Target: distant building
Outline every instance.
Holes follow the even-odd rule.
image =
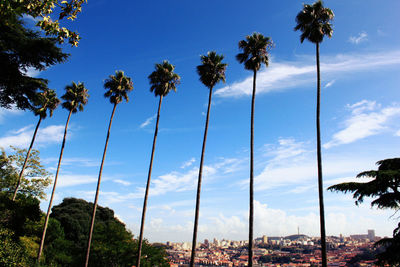
[[[263,245],[264,244],[268,244],[268,237],[265,235],[263,235],[262,240]]]
[[[374,241],[375,239],[375,231],[373,229],[369,229],[368,232],[368,238],[370,241]]]

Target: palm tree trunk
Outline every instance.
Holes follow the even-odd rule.
[[[190,267],[194,267],[195,258],[195,254],[197,239],[197,233],[198,223],[200,204],[200,197],[201,189],[202,175],[203,163],[206,144],[208,128],[209,120],[209,116],[211,104],[212,95],[212,91],[213,87],[210,88],[207,114],[205,128],[203,142],[201,156],[200,163],[198,180],[197,193],[196,201],[195,218],[193,236],[192,247],[191,256]]]
[[[15,201],[16,195],[22,179],[23,173],[26,167],[30,154],[32,148],[36,137],[37,132],[41,122],[42,118],[43,117],[39,116],[39,120],[36,126],[31,142],[28,150],[26,156],[23,166],[20,172],[16,187],[15,188],[12,200]]]
[[[318,178],[319,201],[320,215],[320,221],[321,243],[322,267],[326,267],[327,265],[326,243],[325,222],[324,208],[323,193],[323,187],[322,164],[321,149],[320,126],[320,97],[321,93],[320,82],[320,73],[319,50],[319,43],[316,43],[316,47],[317,81],[317,104],[316,117],[317,139],[317,156]]]
[[[117,103],[114,103],[114,105],[112,113],[109,124],[106,140],[101,163],[98,180],[97,186],[94,203],[93,208],[92,217],[88,240],[86,258],[85,267],[87,267],[88,266],[92,236],[94,227],[94,224],[97,206],[99,192],[101,180],[102,172],[108,144],[110,133],[113,117],[114,116],[117,105]]]
[[[253,233],[254,211],[254,189],[253,191],[254,183],[254,112],[255,106],[256,84],[256,75],[257,71],[254,69],[253,82],[253,91],[252,95],[251,114],[251,122],[250,145],[250,183],[249,188],[250,194],[250,199],[249,222],[249,229],[248,260],[248,266],[251,267],[253,266]]]
[[[46,216],[45,221],[43,232],[40,245],[38,252],[37,258],[37,262],[40,263],[40,259],[44,245],[48,223],[50,213],[54,196],[58,178],[59,171],[65,145],[66,138],[69,121],[72,113],[72,110],[70,110],[66,123],[64,133],[61,149],[55,177],[54,182],[53,188]]]
[[[160,116],[160,111],[163,97],[164,96],[160,95],[160,99],[159,101],[157,117],[155,131],[153,141],[151,157],[149,168],[148,176],[143,206],[142,213],[140,232],[138,246],[138,251],[137,262],[136,267],[140,267],[140,262],[142,246],[143,238],[144,227],[146,211],[147,206],[147,202],[150,184],[151,178],[152,168],[154,156],[156,142],[158,131],[159,120]]]

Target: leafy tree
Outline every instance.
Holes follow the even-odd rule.
[[[393,158],[382,160],[377,162],[378,170],[373,170],[362,172],[357,175],[357,178],[367,178],[372,180],[365,182],[349,182],[338,184],[328,187],[328,190],[332,191],[348,193],[349,192],[353,193],[353,198],[356,199],[355,204],[358,205],[363,202],[365,197],[370,197],[374,199],[371,203],[371,207],[375,207],[379,209],[394,209],[396,212],[400,210],[400,158]],[[400,251],[400,223],[393,233],[393,238],[385,238],[377,242],[375,245],[384,247],[385,251],[377,255],[378,263],[382,265],[388,264],[392,266],[396,266],[400,265],[400,257],[398,251]]]
[[[14,240],[13,236],[13,232],[5,228],[0,228],[0,244],[1,242],[0,251],[0,267],[15,267],[28,266],[25,252],[23,248],[19,243]]]
[[[115,218],[114,213],[111,209],[98,206],[96,214],[96,223],[94,229],[90,260],[89,262],[90,266],[132,266],[135,261],[137,254],[137,240],[134,240],[132,234],[126,230],[125,226],[122,222]],[[60,222],[65,234],[65,238],[74,245],[68,255],[73,256],[73,261],[68,266],[81,266],[85,260],[84,252],[88,235],[87,228],[89,227],[91,219],[91,212],[93,208],[93,203],[89,203],[82,199],[66,198],[62,203],[53,207],[51,217]],[[143,244],[143,252],[146,256],[142,266],[169,266],[165,259],[166,255],[163,249],[152,246],[145,241]],[[48,253],[46,248],[45,255]]]
[[[40,162],[39,151],[34,149],[31,152],[30,156],[25,168],[26,171],[21,180],[19,190],[19,194],[44,199],[46,195],[44,189],[51,183],[51,179],[48,173]],[[14,154],[7,155],[3,150],[0,156],[0,191],[9,194],[13,192],[19,176],[19,169],[23,166],[26,156],[26,150],[10,147],[14,150]]]
[[[17,239],[21,236],[24,236],[26,231],[25,227],[27,222],[40,220],[41,213],[38,199],[29,195],[18,194],[16,201],[12,201],[3,191],[0,195],[0,227],[9,229],[13,232],[16,239]]]
[[[72,46],[77,46],[80,39],[79,34],[64,27],[60,26],[60,21],[64,19],[72,21],[76,19],[77,14],[81,12],[82,3],[88,2],[85,0],[71,0],[69,1],[57,0],[4,0],[0,2],[0,13],[2,18],[7,25],[10,21],[16,18],[21,18],[24,16],[29,16],[37,21],[36,26],[43,30],[46,35],[56,37],[58,42],[63,43],[66,39]]]
[[[16,186],[14,191],[13,200],[15,200],[22,178],[27,163],[30,155],[31,150],[35,140],[38,129],[40,125],[41,121],[47,117],[47,113],[49,110],[50,117],[52,116],[54,111],[57,107],[61,100],[58,99],[54,90],[47,89],[42,92],[38,94],[38,96],[35,100],[35,116],[40,116],[34,132],[29,148],[27,152],[25,160],[20,172]]]
[[[244,63],[245,69],[253,71],[253,86],[251,108],[250,142],[250,199],[249,222],[249,244],[248,251],[249,249],[248,266],[253,267],[253,232],[254,210],[254,161],[254,114],[255,106],[256,84],[256,74],[263,64],[267,67],[269,63],[268,52],[272,45],[272,41],[269,37],[265,37],[259,33],[254,33],[251,35],[246,36],[246,40],[241,40],[239,43],[239,49],[243,51],[235,56],[240,63]]]
[[[155,129],[153,141],[152,150],[149,168],[146,189],[144,198],[144,202],[142,212],[141,223],[138,248],[137,266],[140,266],[143,237],[145,219],[147,204],[148,195],[151,178],[152,167],[153,163],[156,141],[157,137],[161,106],[163,97],[165,96],[172,90],[176,91],[176,87],[180,82],[180,78],[178,74],[174,73],[175,67],[166,60],[165,60],[160,64],[155,64],[155,70],[148,77],[151,86],[149,91],[154,92],[156,97],[158,96],[160,97],[159,101],[156,124]]]
[[[214,50],[206,55],[202,55],[201,58],[202,65],[197,66],[197,71],[200,77],[200,81],[207,87],[209,88],[209,98],[208,105],[205,128],[202,148],[199,171],[197,192],[195,218],[193,235],[191,257],[190,266],[193,267],[194,265],[195,254],[197,239],[197,233],[198,221],[200,205],[200,198],[202,175],[203,163],[208,130],[209,116],[211,104],[212,94],[213,87],[220,81],[225,82],[225,73],[227,65],[228,64],[222,63],[223,57],[222,55],[218,55]]]
[[[334,14],[331,9],[323,7],[323,1],[319,0],[312,5],[304,4],[302,11],[300,11],[296,17],[296,21],[297,25],[294,29],[295,31],[300,30],[302,33],[300,37],[301,44],[306,39],[315,44],[316,44],[317,83],[317,102],[316,117],[317,139],[317,154],[318,182],[319,196],[320,218],[321,243],[322,259],[322,266],[327,267],[326,244],[325,221],[323,197],[323,187],[322,164],[321,149],[320,126],[320,96],[321,92],[320,85],[320,73],[319,50],[319,45],[323,40],[324,36],[331,38],[333,31],[330,21],[334,18]]]
[[[85,0],[71,0],[67,1],[57,0],[1,0],[0,5],[0,64],[1,68],[0,77],[0,107],[7,108],[33,109],[33,103],[36,97],[38,91],[48,89],[48,83],[47,79],[30,77],[27,73],[28,70],[32,70],[41,71],[55,64],[64,62],[67,58],[68,54],[62,52],[61,48],[57,47],[57,43],[63,43],[65,39],[72,45],[76,46],[80,38],[77,32],[72,31],[67,28],[60,25],[62,19],[74,20],[79,12],[81,11],[81,7]],[[33,19],[38,27],[30,27],[23,22],[26,17]],[[42,32],[48,36],[44,38]]]
[[[64,133],[62,144],[54,182],[52,193],[50,199],[45,221],[44,223],[44,227],[40,245],[37,257],[39,263],[44,244],[48,222],[53,200],[57,182],[60,167],[64,149],[66,138],[69,121],[72,113],[76,113],[78,110],[83,111],[83,107],[87,102],[89,96],[88,91],[85,87],[83,83],[78,83],[72,82],[72,84],[65,87],[66,93],[62,97],[63,101],[62,107],[68,110],[69,112],[66,123]]]
[[[102,171],[107,149],[110,133],[113,118],[117,105],[123,101],[124,98],[128,103],[129,99],[128,96],[128,92],[133,90],[133,84],[130,77],[125,76],[124,71],[116,71],[115,75],[111,75],[106,80],[103,87],[107,90],[104,96],[109,99],[113,106],[112,114],[111,114],[105,145],[102,159],[100,168],[95,198],[93,209],[92,218],[89,232],[89,236],[87,246],[86,262],[84,266],[88,266],[90,250],[92,236],[95,219],[96,211],[101,180]]]

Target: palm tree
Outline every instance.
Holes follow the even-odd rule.
[[[43,91],[37,94],[33,102],[34,106],[33,110],[35,115],[40,117],[37,124],[28,150],[26,156],[24,163],[20,172],[19,176],[14,192],[12,200],[15,201],[16,196],[21,182],[22,177],[28,161],[30,154],[32,148],[35,140],[38,129],[40,125],[41,121],[47,117],[47,111],[49,111],[50,118],[52,116],[54,111],[61,101],[58,99],[55,91],[51,89],[44,89]]]
[[[160,115],[160,111],[163,97],[165,96],[172,90],[176,91],[176,86],[180,83],[180,78],[178,74],[174,73],[174,68],[176,68],[165,59],[161,64],[155,64],[155,70],[148,77],[151,86],[150,91],[155,93],[155,95],[160,97],[159,101],[156,124],[153,142],[147,182],[144,199],[144,202],[142,212],[140,232],[138,246],[138,251],[137,262],[136,266],[140,266],[141,251],[142,247],[144,226],[149,188],[151,179],[152,166],[153,162],[154,155],[159,122]]]
[[[72,82],[72,84],[65,87],[66,92],[61,98],[66,101],[62,102],[62,107],[70,111],[69,112],[66,123],[64,133],[59,159],[52,192],[45,220],[43,232],[41,241],[40,246],[38,252],[37,261],[40,262],[40,258],[42,253],[43,248],[45,239],[48,222],[53,200],[56,187],[61,162],[63,155],[67,132],[69,121],[72,113],[76,113],[79,108],[79,111],[83,111],[84,106],[87,102],[89,97],[88,92],[83,83],[78,83]]]
[[[216,54],[213,50],[212,52],[208,52],[207,56],[203,55],[201,57],[202,65],[197,66],[197,72],[200,76],[200,80],[205,86],[209,88],[209,96],[207,114],[204,135],[201,155],[199,171],[196,204],[195,218],[193,234],[193,238],[191,256],[190,266],[193,267],[194,265],[196,244],[197,242],[197,235],[198,221],[200,205],[200,197],[202,176],[203,162],[205,150],[208,128],[210,108],[211,107],[212,91],[214,86],[220,81],[225,82],[225,73],[227,64],[221,62],[225,56]]]
[[[321,0],[319,0],[312,5],[304,4],[303,10],[298,13],[296,20],[297,25],[294,29],[295,31],[300,30],[302,33],[300,37],[301,44],[306,39],[316,44],[316,54],[317,76],[317,102],[316,117],[317,139],[317,154],[318,182],[319,196],[320,218],[321,245],[322,257],[322,265],[323,267],[327,266],[326,245],[325,222],[324,214],[323,191],[322,163],[321,154],[320,125],[320,74],[319,51],[319,43],[322,42],[325,35],[331,38],[333,31],[330,21],[334,18],[334,13],[329,8],[325,8]]]
[[[93,209],[88,241],[85,266],[86,267],[88,266],[90,250],[91,242],[93,231],[98,199],[102,173],[103,167],[104,162],[107,150],[111,127],[117,104],[121,103],[124,98],[127,102],[129,101],[128,94],[129,91],[133,90],[133,84],[130,78],[124,75],[124,71],[116,71],[115,75],[110,75],[108,79],[105,80],[104,87],[107,90],[104,96],[109,99],[113,106],[112,114],[111,115],[103,154],[99,172],[98,180]]]
[[[268,53],[269,50],[272,46],[272,41],[269,37],[265,37],[259,33],[253,33],[252,35],[246,36],[246,40],[241,40],[239,43],[239,49],[243,51],[243,52],[236,55],[236,59],[241,63],[244,63],[245,69],[253,71],[253,86],[251,110],[251,120],[250,143],[250,200],[249,223],[249,245],[248,265],[249,267],[253,266],[253,232],[254,210],[254,192],[253,188],[254,184],[254,136],[254,111],[255,105],[256,83],[256,76],[257,72],[261,67],[263,63],[267,67],[269,62]]]

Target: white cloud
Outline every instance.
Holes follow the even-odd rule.
[[[183,163],[180,168],[184,169],[185,168],[192,166],[195,161],[195,158],[191,158],[191,159]]]
[[[58,188],[63,187],[70,187],[80,185],[95,183],[97,182],[98,178],[97,176],[89,175],[69,174],[61,174],[58,179],[57,186]]]
[[[155,119],[157,115],[155,113],[153,116],[146,119],[146,120],[138,127],[143,128],[147,126]]]
[[[344,122],[345,128],[334,134],[331,141],[324,144],[323,147],[327,149],[342,144],[348,144],[367,137],[378,134],[384,131],[388,128],[387,122],[392,118],[400,115],[400,105],[394,105],[383,108],[374,101],[364,100],[346,107],[351,110],[351,116]]]
[[[34,126],[30,125],[15,131],[11,131],[8,135],[0,138],[0,147],[6,149],[10,146],[20,147],[25,148],[30,144],[34,130]],[[39,128],[36,138],[35,143],[38,146],[42,146],[61,142],[63,137],[64,125],[52,125],[44,128]]]
[[[325,84],[324,88],[328,88],[332,86],[335,82],[335,80],[331,80],[330,82],[326,83],[326,86]]]
[[[400,130],[398,130],[395,134],[396,136],[400,136]]]
[[[131,185],[131,183],[127,181],[119,179],[113,179],[115,180],[111,180],[114,182],[122,185],[127,186]]]
[[[269,68],[262,68],[257,75],[257,93],[259,94],[285,90],[289,88],[294,88],[308,84],[315,83],[315,75],[316,69],[314,56],[303,56],[294,61],[288,61],[274,62],[272,57]],[[341,75],[348,75],[353,72],[359,71],[372,70],[383,67],[400,64],[400,50],[363,54],[341,54],[334,56],[321,57],[321,71],[328,80],[333,78],[337,79]],[[252,75],[250,75],[242,81],[237,81],[227,85],[215,91],[215,95],[222,97],[233,97],[250,96],[252,93]]]
[[[353,36],[349,37],[349,42],[353,43],[354,44],[358,44],[360,43],[368,40],[368,36],[366,32],[362,31],[364,32],[359,33],[358,36]]]

